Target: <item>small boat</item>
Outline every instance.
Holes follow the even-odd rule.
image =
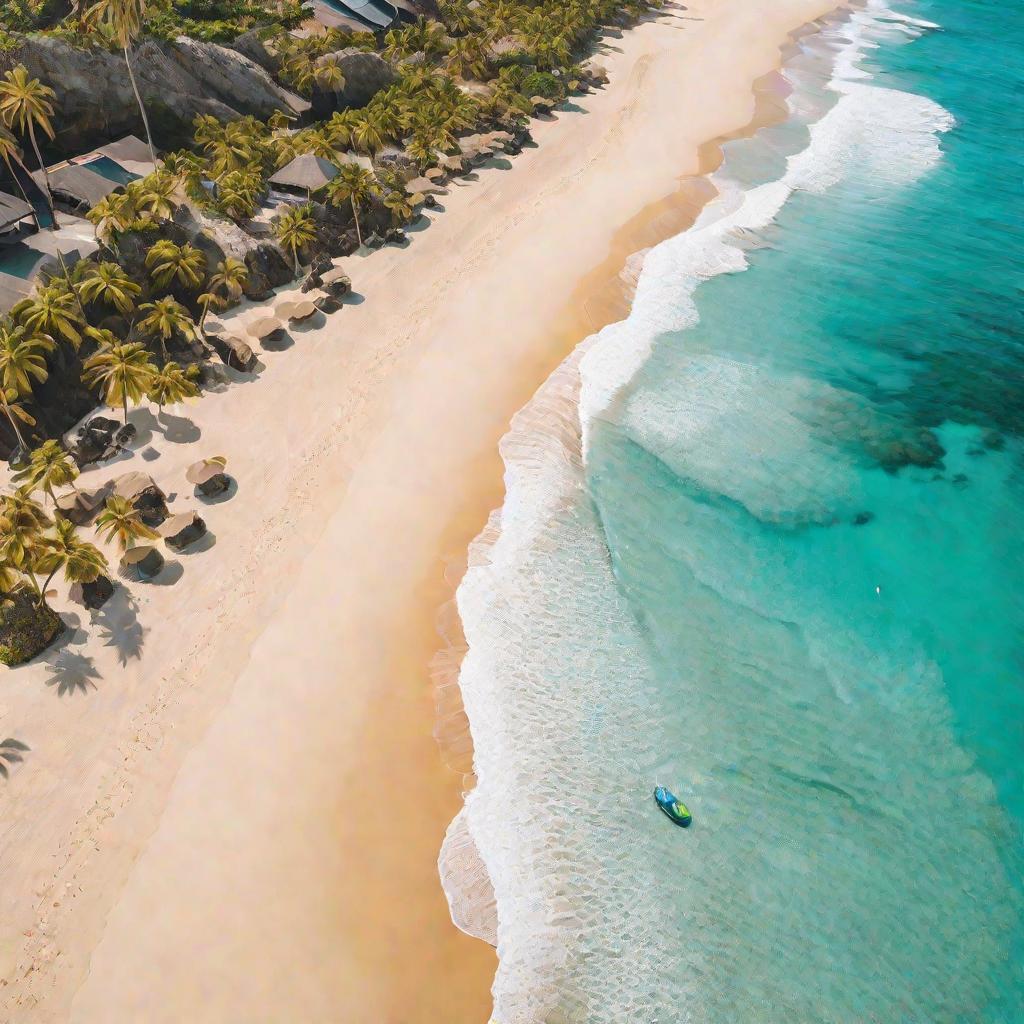
[[[670,791],[662,786],[657,786],[654,791],[654,799],[662,812],[677,825],[688,828],[692,821],[692,817],[687,807]]]

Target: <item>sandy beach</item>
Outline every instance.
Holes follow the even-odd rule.
[[[538,146],[453,185],[406,246],[342,260],[357,293],[342,312],[293,331],[293,346],[261,355],[263,371],[158,419],[153,409],[132,413],[143,437],[135,457],[83,473],[83,486],[138,468],[154,475],[176,512],[199,507],[216,541],[209,549],[173,557],[162,581],[122,588],[98,614],[55,600],[73,628],[42,660],[2,676],[0,731],[31,748],[0,787],[5,826],[0,848],[0,1019],[14,1021],[483,1023],[488,1017],[494,951],[453,928],[437,878],[436,857],[444,831],[459,805],[462,778],[444,764],[435,741],[429,663],[438,646],[437,612],[451,596],[467,545],[502,497],[497,441],[514,413],[584,335],[620,313],[626,293],[618,278],[629,255],[680,228],[708,195],[692,178],[715,159],[708,142],[751,124],[755,82],[777,67],[787,34],[837,5],[827,0],[697,0],[608,41],[603,56],[611,84],[532,126]],[[230,500],[201,507],[183,476],[190,462],[222,453],[239,490]],[[231,315],[247,323],[264,311],[250,304]]]

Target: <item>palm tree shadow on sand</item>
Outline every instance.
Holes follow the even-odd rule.
[[[93,623],[99,627],[99,635],[105,647],[113,647],[123,668],[131,660],[139,660],[144,646],[146,630],[139,621],[137,613],[138,607],[136,600],[124,586],[118,586],[109,600],[92,617]]]
[[[29,745],[10,737],[0,742],[0,777],[5,779],[9,778],[9,766],[23,761],[23,754],[30,750]]]
[[[57,695],[61,697],[78,692],[86,693],[91,689],[97,689],[95,681],[101,678],[91,657],[64,647],[47,661],[51,672],[45,682],[46,686],[56,688]]]

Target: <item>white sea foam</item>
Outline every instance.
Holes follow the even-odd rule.
[[[858,63],[880,40],[922,32],[927,26],[872,2],[811,54],[835,67],[827,85],[801,62],[793,111],[828,110],[810,126],[808,147],[790,158],[783,178],[744,191],[731,184],[727,164],[717,177],[721,193],[690,230],[646,253],[630,316],[583,343],[516,418],[500,449],[506,464],[507,500],[492,528],[474,544],[457,600],[469,647],[459,678],[474,738],[477,785],[450,831],[442,855],[442,876],[456,923],[499,946],[494,1019],[502,1024],[542,1024],[753,1020],[754,1007],[775,1001],[775,1019],[865,1020],[834,1015],[823,993],[790,991],[772,974],[776,961],[807,958],[808,971],[828,971],[819,951],[797,942],[773,951],[770,927],[757,939],[737,924],[743,900],[760,897],[737,891],[715,908],[699,895],[754,883],[735,867],[752,853],[758,825],[725,854],[702,838],[671,880],[660,877],[661,866],[680,856],[661,830],[651,831],[637,807],[637,797],[664,766],[651,751],[666,749],[655,684],[639,652],[653,642],[618,585],[595,509],[587,498],[582,468],[593,431],[602,420],[642,438],[645,449],[714,493],[730,496],[764,519],[783,515],[782,492],[806,494],[804,516],[824,518],[851,483],[837,479],[801,419],[802,407],[836,400],[808,380],[759,378],[750,367],[707,355],[693,359],[687,379],[626,402],[624,396],[659,335],[693,326],[698,318],[693,293],[705,279],[746,269],[747,251],[796,190],[820,193],[838,184],[850,166],[868,167],[881,188],[915,180],[940,160],[939,135],[953,119],[931,100],[871,85]],[[966,856],[988,864],[993,856],[979,832],[952,838],[923,824],[901,838],[925,866]],[[751,591],[731,622],[715,622],[724,581],[710,574],[694,581],[708,597],[689,611],[708,617],[707,636],[728,637],[732,628],[761,629],[767,614]],[[730,472],[753,430],[769,430],[785,455],[754,475]],[[731,711],[706,694],[694,701],[693,750],[722,743],[716,720],[729,727]],[[773,852],[779,873],[808,889],[792,901],[807,909],[824,895],[799,851],[779,848]],[[842,840],[853,871],[865,874],[893,851],[892,838],[874,833]],[[756,670],[766,685],[808,654],[801,638],[779,629],[770,661]],[[744,983],[728,990],[702,991],[735,941],[765,948],[744,948]],[[878,893],[877,924],[855,915],[858,927],[885,929],[899,920],[899,886],[910,881],[897,875]],[[939,768],[940,782],[914,781],[907,801],[925,804],[943,795],[942,781],[971,775],[955,755]],[[809,726],[772,739],[798,765],[811,756],[798,742],[821,743]],[[791,794],[771,794],[781,817],[806,813],[799,784]],[[904,754],[930,764],[924,732],[904,737]],[[908,976],[917,968],[881,933],[878,942]],[[962,941],[940,921],[911,914],[916,928],[949,930],[951,949]],[[868,747],[886,723],[856,721]],[[907,1000],[908,1019],[928,1019],[933,1006]],[[780,928],[786,910],[761,893],[772,921]],[[841,679],[831,679],[831,691],[841,705],[850,699]],[[861,786],[876,777],[875,765],[859,764]],[[722,551],[720,573],[744,574]],[[974,779],[979,807],[991,800],[983,782]],[[856,970],[837,949],[833,970]],[[939,730],[935,711],[926,708],[917,717]],[[703,938],[681,949],[680,928]],[[713,801],[716,779],[696,777]],[[803,103],[800,90],[816,86],[821,96]],[[727,809],[757,819],[757,805]],[[768,783],[758,780],[750,792],[765,799]],[[877,666],[870,676],[880,684],[890,666]],[[850,660],[865,655],[850,639]],[[863,842],[862,866],[853,846]]]

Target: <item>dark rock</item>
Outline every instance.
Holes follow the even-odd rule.
[[[48,647],[66,629],[63,621],[45,602],[41,607],[37,607],[33,596],[23,591],[5,595],[0,603],[0,664],[12,667],[30,660]]]
[[[874,514],[869,511],[859,512],[855,517],[853,521],[854,525],[859,526],[869,523],[874,519]]]
[[[1005,439],[1002,434],[995,430],[987,430],[982,439],[982,443],[984,447],[990,450],[1002,450],[1005,446]]]
[[[242,372],[251,372],[256,368],[257,358],[250,346],[244,341],[236,337],[228,335],[215,335],[210,338],[214,348],[224,363],[229,366]]]
[[[335,298],[329,294],[325,294],[313,301],[319,311],[325,314],[329,315],[339,311],[343,305]]]
[[[138,432],[137,427],[130,422],[119,427],[113,438],[113,444],[117,446],[127,447],[136,439]]]
[[[224,473],[218,473],[206,481],[196,486],[197,492],[205,497],[214,497],[226,492],[230,484],[230,477]]]
[[[138,493],[132,501],[133,506],[140,512],[140,518],[145,525],[154,528],[158,526],[168,517],[169,513],[163,492],[157,486],[153,485],[144,489]]]
[[[967,486],[969,479],[967,475],[959,472],[952,477],[952,481],[953,485],[959,488]]]
[[[102,575],[92,582],[72,584],[70,595],[72,600],[90,609],[99,609],[113,595],[113,583],[108,577]]]

